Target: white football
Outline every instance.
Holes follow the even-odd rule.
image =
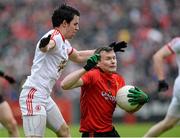
[[[134,86],[130,85],[126,85],[122,87],[118,90],[118,91],[116,95],[116,102],[118,106],[128,112],[129,112],[133,111],[138,108],[139,105],[130,105],[130,103],[128,101],[129,98],[127,96],[129,93],[129,89],[134,88]]]

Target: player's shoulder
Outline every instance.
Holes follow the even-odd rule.
[[[172,37],[171,43],[177,43],[178,42],[179,44],[180,40],[180,37],[174,37],[173,39]]]
[[[94,68],[89,71],[88,72],[89,74],[93,74],[98,75],[100,73],[100,69],[98,68]]]
[[[173,49],[173,51],[176,50],[174,51],[178,50],[179,51],[180,46],[179,48],[180,45],[180,37],[174,37],[174,38],[170,40],[171,41],[166,44],[165,43],[165,48],[167,46],[170,50]]]
[[[51,39],[58,41],[65,42],[65,38],[64,37],[59,30],[55,29],[50,30],[48,33],[51,34]]]
[[[87,76],[91,78],[98,79],[100,76],[100,70],[98,68],[94,68],[90,70],[91,71],[86,72],[84,76],[86,76],[87,78]]]

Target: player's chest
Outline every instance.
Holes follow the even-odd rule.
[[[118,87],[115,81],[113,80],[103,79],[101,79],[97,81],[96,84],[97,88],[102,95],[104,95],[108,94],[112,96],[116,96],[116,94]]]

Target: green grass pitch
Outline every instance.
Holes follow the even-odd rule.
[[[127,125],[129,124],[116,124],[115,127],[117,131],[118,131],[122,138],[125,137],[142,137],[143,135],[153,124],[141,123],[142,124],[138,123],[140,124]],[[161,135],[161,137],[180,137],[180,125],[177,125],[177,126]],[[79,125],[70,125],[71,133],[72,137],[81,137],[81,134],[79,132]],[[0,130],[0,137],[8,137],[8,133],[7,133],[6,129],[2,128]],[[56,136],[51,130],[47,129],[45,135],[45,137],[56,137]],[[20,136],[23,137],[24,137],[23,130],[22,132],[22,127],[20,127]]]

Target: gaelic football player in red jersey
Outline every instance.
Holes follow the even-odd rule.
[[[71,73],[67,76],[64,79],[61,83],[61,87],[66,90],[78,87],[81,87],[80,110],[81,110],[80,127],[80,132],[82,132],[82,137],[119,137],[118,133],[113,126],[112,121],[113,113],[115,109],[116,105],[115,97],[117,90],[121,87],[125,85],[124,78],[120,75],[116,73],[117,66],[117,62],[116,57],[114,50],[110,47],[103,47],[99,48],[95,51],[95,55],[91,56],[87,61],[87,63],[83,68]],[[147,99],[145,97],[142,92],[141,98],[142,97],[144,98],[140,99],[145,103]]]

